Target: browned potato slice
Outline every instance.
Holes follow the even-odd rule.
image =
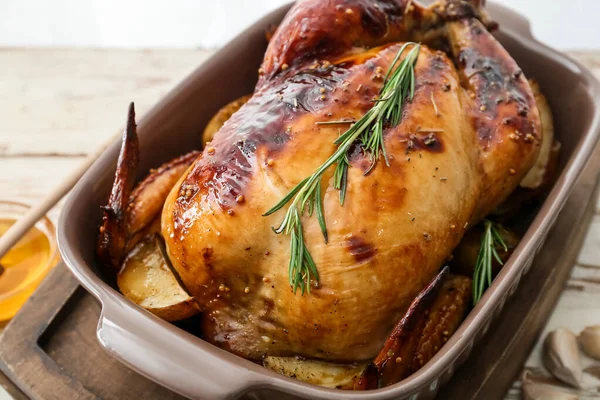
[[[554,128],[552,112],[546,99],[540,91],[539,85],[534,81],[530,79],[530,84],[535,97],[540,114],[543,132],[543,139],[538,157],[535,164],[521,182],[519,186],[493,213],[497,219],[507,220],[519,214],[522,209],[539,201],[552,187],[559,173],[560,143],[554,139]]]
[[[543,137],[541,146],[537,161],[519,185],[524,188],[533,189],[540,187],[544,182],[551,156],[552,149],[554,142],[554,127],[552,113],[548,103],[541,91],[539,85],[536,81],[530,80],[529,82],[535,97],[540,114],[543,132]]]
[[[286,376],[295,378],[304,382],[329,388],[348,389],[352,389],[365,368],[366,364],[352,365],[337,364],[314,360],[305,360],[294,357],[273,357],[269,356],[264,359],[263,364],[265,367]]]
[[[223,107],[214,115],[205,128],[202,137],[202,141],[204,147],[208,141],[209,143],[213,138],[217,132],[233,114],[237,111],[250,99],[252,95],[246,95],[235,100],[231,102]]]
[[[154,235],[147,237],[135,246],[124,261],[123,266],[117,277],[117,284],[123,295],[138,305],[166,321],[178,321],[192,316],[198,313],[199,309],[195,301],[180,285],[170,268],[161,250],[158,236]]]
[[[555,141],[550,151],[550,157],[544,173],[544,179],[541,185],[534,189],[519,187],[501,204],[496,209],[492,214],[496,220],[502,221],[506,221],[510,220],[516,216],[518,217],[520,212],[525,208],[540,202],[551,189],[558,176],[559,171],[560,152],[561,146],[559,142]]]

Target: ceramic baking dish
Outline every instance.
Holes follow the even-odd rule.
[[[485,295],[454,335],[432,360],[408,379],[387,388],[364,392],[352,392],[320,388],[279,375],[251,362],[224,351],[175,326],[161,320],[131,303],[102,279],[95,264],[94,253],[96,235],[101,215],[100,206],[105,204],[112,182],[120,144],[117,140],[90,169],[73,190],[65,205],[58,225],[60,249],[64,260],[76,277],[103,305],[97,331],[99,342],[113,356],[145,376],[187,397],[201,399],[233,399],[244,395],[257,399],[297,398],[302,399],[372,399],[431,398],[464,360],[501,310],[508,296],[515,291],[575,184],[597,142],[600,129],[600,86],[586,69],[573,60],[544,46],[533,39],[527,21],[513,12],[496,4],[488,4],[488,11],[501,24],[497,36],[528,76],[538,80],[554,112],[557,136],[562,143],[561,175],[515,252]],[[199,146],[202,129],[209,119],[222,105],[242,95],[252,92],[266,44],[264,33],[268,27],[279,22],[289,7],[285,6],[258,21],[196,70],[139,121],[138,129],[141,145],[141,171],[145,171]]]

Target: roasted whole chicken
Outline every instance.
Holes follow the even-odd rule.
[[[411,0],[298,0],[270,39],[254,93],[220,112],[206,130],[204,151],[187,154],[151,172],[141,183],[135,184],[138,150],[133,107],[130,112],[115,181],[98,238],[98,256],[128,297],[166,320],[177,320],[198,313],[204,339],[233,353],[306,381],[336,387],[366,389],[395,383],[428,361],[461,322],[471,303],[471,278],[442,268],[467,232],[506,200],[536,163],[545,140],[536,95],[517,63],[489,32],[494,26],[479,1],[442,1],[428,7]],[[335,377],[326,381],[314,380],[324,368]],[[160,305],[169,295],[173,304]],[[305,375],[304,367],[318,372]],[[542,169],[549,162],[545,151]]]

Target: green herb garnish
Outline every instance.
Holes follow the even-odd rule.
[[[371,164],[365,174],[373,169],[381,152],[387,166],[389,164],[383,138],[384,129],[389,126],[397,126],[401,119],[403,106],[406,100],[414,97],[415,81],[414,71],[421,45],[413,43],[406,43],[399,50],[390,66],[378,98],[374,100],[375,105],[334,142],[338,146],[335,152],[311,175],[297,185],[278,203],[263,215],[268,216],[283,208],[288,202],[292,201],[280,226],[273,229],[276,234],[285,234],[290,236],[289,282],[294,292],[300,287],[303,294],[310,291],[310,280],[319,281],[318,271],[304,240],[301,218],[306,211],[310,217],[315,210],[326,244],[328,239],[323,209],[323,200],[321,194],[321,184],[322,176],[328,168],[336,164],[334,175],[334,188],[340,191],[340,205],[345,203],[349,162],[348,151],[354,143],[361,144],[364,153],[369,155]],[[409,45],[414,45],[404,59],[400,61],[401,56]],[[342,124],[348,121],[337,121]]]
[[[504,265],[497,250],[502,248],[504,252],[508,252],[508,248],[500,233],[503,229],[501,225],[488,220],[484,220],[484,232],[474,271],[473,280],[473,304],[475,305],[481,298],[487,288],[491,285],[493,277],[492,263],[494,258],[500,265]]]

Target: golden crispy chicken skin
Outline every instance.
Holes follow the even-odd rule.
[[[190,294],[194,296],[203,310],[204,338],[243,357],[257,360],[266,355],[296,355],[333,360],[369,360],[378,353],[391,330],[426,284],[431,281],[468,228],[508,196],[535,161],[541,137],[539,116],[531,90],[518,66],[478,19],[481,10],[464,2],[449,2],[430,10],[412,1],[302,0],[295,5],[270,41],[255,94],[221,129],[171,191],[162,212],[162,230],[170,260]],[[334,142],[349,125],[320,125],[316,122],[359,119],[370,109],[384,82],[385,74],[403,41],[433,37],[432,32],[448,37],[454,62],[444,53],[422,46],[415,68],[416,85],[413,100],[405,105],[400,125],[387,128],[383,136],[390,166],[381,161],[365,176],[370,160],[357,145],[351,152],[346,201],[340,206],[339,192],[332,187],[333,168],[322,177],[322,193],[329,240],[326,245],[316,218],[302,217],[305,242],[319,270],[320,280],[307,295],[294,294],[288,281],[289,237],[273,233],[271,227],[279,225],[286,208],[264,218],[263,214],[281,200],[295,185],[314,172],[336,149]]]

